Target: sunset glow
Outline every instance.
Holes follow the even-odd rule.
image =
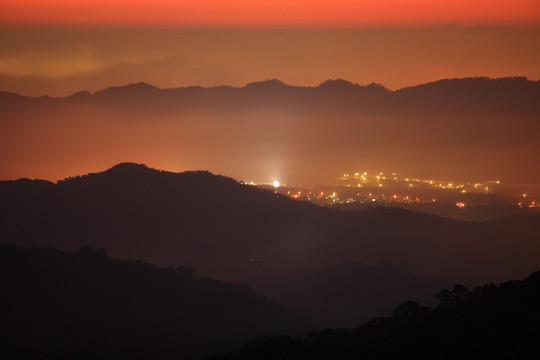
[[[432,24],[458,22],[474,23],[497,22],[537,22],[540,18],[540,3],[535,0],[452,0],[439,1],[425,0],[364,0],[360,1],[348,0],[302,0],[292,1],[210,0],[202,2],[195,0],[176,1],[170,0],[141,1],[115,0],[106,1],[100,0],[29,0],[25,1],[13,0],[3,0],[0,4],[0,21],[10,23],[106,23],[110,24],[141,23],[151,24],[170,23],[189,25],[232,25],[311,24],[366,24],[375,25],[428,23]]]
[[[198,360],[291,359],[347,360],[365,357],[398,358],[431,358],[482,354],[483,358],[521,358],[537,349],[540,290],[540,0],[0,0],[0,274],[0,306],[1,358],[105,358]]]

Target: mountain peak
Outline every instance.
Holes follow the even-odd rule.
[[[278,88],[287,87],[288,85],[284,83],[277,79],[266,79],[268,80],[248,83],[245,87],[248,88]]]
[[[89,91],[85,90],[81,90],[67,97],[68,98],[74,99],[75,98],[85,98],[91,96],[91,94]]]
[[[139,82],[137,83],[129,84],[122,87],[126,88],[130,88],[149,89],[158,89],[158,88],[145,82]]]
[[[339,78],[337,79],[331,79],[327,80],[319,85],[318,87],[327,89],[332,88],[348,88],[359,87],[359,85],[343,79]]]
[[[146,93],[153,92],[161,90],[154,86],[144,82],[138,82],[140,83],[129,84],[127,85],[110,87],[102,90],[95,93],[96,95],[105,94],[128,94],[132,95],[142,93]]]
[[[367,92],[371,93],[376,94],[383,92],[388,92],[388,90],[382,85],[374,83],[370,83],[369,85],[359,85],[343,79],[330,79],[320,84],[316,89],[324,90],[334,92],[338,92],[355,94],[359,91]]]
[[[155,174],[165,173],[163,171],[148,167],[147,165],[130,162],[124,162],[118,164],[103,172],[97,174],[107,175],[115,178],[130,179],[151,176]]]
[[[145,165],[132,162],[123,162],[116,165],[105,171],[108,172],[115,172],[134,171],[145,171],[154,170],[152,169],[151,169]]]
[[[136,83],[133,83],[119,86],[115,86],[109,87],[99,92],[105,91],[122,89],[125,90],[156,90],[160,89],[158,88],[157,87],[144,82],[140,82]]]

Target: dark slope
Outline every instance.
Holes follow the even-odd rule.
[[[527,359],[536,356],[540,329],[538,325],[540,321],[540,272],[535,272],[523,281],[510,281],[497,286],[492,283],[475,289],[470,292],[461,285],[456,285],[452,291],[444,290],[437,295],[441,301],[440,305],[433,309],[426,308],[413,301],[406,302],[394,309],[394,316],[390,318],[377,318],[355,329],[350,330],[338,329],[311,333],[305,339],[294,339],[290,337],[262,338],[245,345],[238,352],[212,356],[208,359],[216,360],[273,359],[285,360],[320,359],[394,359],[398,358],[417,359]]]
[[[245,282],[259,292],[320,320],[335,318],[334,325],[350,326],[380,314],[382,308],[372,304],[388,304],[387,313],[391,310],[390,305],[413,297],[426,302],[425,296],[448,284],[442,277],[475,284],[491,279],[500,281],[526,274],[540,262],[540,221],[526,220],[527,226],[512,226],[512,221],[468,223],[397,209],[378,208],[359,212],[339,212],[282,197],[272,192],[241,184],[232,179],[201,172],[174,173],[157,171],[137,164],[122,164],[104,172],[65,180],[57,184],[26,180],[0,182],[0,240],[24,245],[49,246],[71,251],[88,245],[104,249],[113,256],[125,259],[141,259],[160,266],[183,264],[195,268],[201,275],[234,282]],[[359,299],[355,310],[338,305],[344,300],[318,293],[313,290],[330,282],[341,285],[344,298]],[[389,279],[408,273],[406,283],[411,285],[406,290],[401,286],[380,286],[381,292],[370,292],[373,283],[392,283]],[[351,271],[358,275],[350,278]],[[377,266],[380,261],[390,261]]]
[[[291,314],[281,306],[270,302],[253,292],[246,285],[235,285],[208,279],[193,279],[191,268],[160,268],[138,261],[125,262],[106,257],[105,252],[83,248],[72,255],[52,249],[23,248],[1,243],[0,248],[0,333],[1,339],[0,356],[4,359],[158,359],[195,359],[213,352],[233,348],[255,337],[296,333],[300,335],[312,327],[306,320]]]
[[[406,300],[413,294],[424,303],[434,304],[433,291],[443,286],[449,286],[452,282],[440,276],[420,274],[403,265],[387,262],[383,262],[373,265],[367,265],[363,263],[349,262],[345,263],[330,264],[292,273],[282,279],[279,284],[282,295],[278,299],[287,304],[289,309],[299,313],[310,314],[322,325],[352,328],[369,318],[369,314],[389,315],[395,304]]]

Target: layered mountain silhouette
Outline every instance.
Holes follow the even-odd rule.
[[[130,158],[149,163],[166,163],[186,169],[201,168],[243,179],[260,181],[277,176],[287,176],[290,183],[326,183],[346,171],[368,169],[375,171],[400,172],[419,177],[470,180],[502,180],[513,183],[535,183],[540,176],[540,171],[533,166],[538,155],[537,135],[540,131],[540,82],[516,77],[499,79],[479,78],[448,79],[393,91],[376,84],[362,86],[340,79],[327,81],[316,87],[290,86],[275,79],[253,83],[240,88],[225,86],[209,88],[193,87],[162,89],[143,83],[105,89],[92,94],[84,91],[64,98],[35,98],[0,92],[1,161],[4,165],[0,177],[5,179],[26,176],[19,168],[35,169],[36,175],[46,162],[46,169],[76,169],[83,163],[103,167],[102,159],[118,163],[130,153]]]
[[[296,339],[289,336],[262,338],[245,345],[239,351],[208,357],[213,360],[274,359],[278,360],[327,359],[390,359],[403,358],[426,359],[448,359],[509,358],[520,359],[529,358],[537,350],[537,340],[540,335],[538,324],[540,317],[540,272],[535,272],[522,281],[509,281],[497,286],[492,283],[476,287],[471,291],[459,283],[452,290],[446,289],[437,294],[441,304],[432,309],[421,306],[415,301],[404,302],[394,310],[393,317],[376,318],[355,329],[331,329],[310,333],[306,338]]]
[[[5,359],[111,359],[118,358],[141,359],[198,359],[213,352],[232,349],[259,336],[290,334],[301,335],[313,327],[306,319],[293,315],[281,306],[271,302],[256,294],[245,285],[235,285],[208,279],[194,279],[190,267],[158,268],[140,261],[125,262],[107,257],[103,250],[82,248],[72,255],[49,248],[41,249],[21,247],[0,243],[0,312],[2,320],[0,324],[1,343],[0,356]]]
[[[103,172],[68,178],[57,183],[24,179],[0,182],[0,241],[27,246],[52,247],[72,252],[83,246],[102,248],[113,257],[124,259],[140,259],[158,266],[188,266],[196,269],[197,275],[237,283],[246,283],[259,293],[287,306],[290,310],[313,318],[320,326],[355,326],[375,316],[388,315],[396,304],[412,298],[428,304],[434,301],[432,294],[452,281],[472,284],[521,277],[538,267],[540,257],[540,222],[538,216],[524,216],[482,223],[469,223],[398,209],[375,208],[364,211],[342,212],[287,198],[273,192],[244,184],[233,179],[204,172],[175,173],[155,170],[139,164],[123,163]]]
[[[470,105],[483,106],[487,104],[497,107],[520,104],[530,104],[538,98],[540,90],[539,81],[531,81],[524,77],[514,77],[493,79],[485,77],[475,77],[473,78],[446,79],[392,91],[379,84],[359,85],[342,79],[328,80],[316,87],[294,86],[288,85],[276,79],[254,82],[250,83],[243,87],[220,86],[208,88],[196,86],[162,89],[143,82],[122,86],[112,87],[92,93],[84,90],[63,98],[52,98],[48,96],[32,97],[6,92],[0,92],[1,105],[6,106],[17,106],[16,99],[29,101],[51,101],[67,103],[71,101],[82,101],[107,102],[113,100],[123,100],[132,104],[147,106],[161,97],[163,101],[175,100],[178,105],[184,100],[192,100],[195,95],[201,102],[193,105],[212,104],[211,98],[229,98],[220,105],[237,106],[231,100],[243,104],[245,96],[260,97],[263,102],[269,94],[273,94],[271,100],[302,100],[319,99],[319,95],[329,100],[338,100],[343,102],[354,101],[349,105],[366,105],[358,102],[366,96],[373,100],[377,97],[383,97],[408,100],[417,100],[425,105],[439,105],[444,102],[452,107]],[[291,94],[304,94],[305,98],[289,99]],[[437,100],[441,103],[431,103],[426,100]],[[503,100],[495,103],[495,99]]]

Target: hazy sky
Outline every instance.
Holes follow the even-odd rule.
[[[0,21],[15,23],[25,22],[46,23],[139,23],[156,24],[168,23],[197,25],[296,24],[369,24],[373,25],[390,24],[469,22],[509,22],[538,21],[540,12],[540,3],[536,0],[344,0],[204,0],[137,0],[1,0]]]
[[[360,84],[379,83],[391,89],[399,88],[444,78],[476,76],[500,77],[518,75],[536,79],[540,77],[540,27],[528,26],[484,26],[443,25],[406,28],[393,27],[281,29],[271,28],[220,28],[84,27],[11,27],[2,29],[0,39],[0,90],[32,95],[65,96],[84,89],[93,91],[112,86],[144,81],[160,87],[173,87],[193,85],[209,86],[224,85],[242,86],[249,82],[277,78],[288,84],[315,86],[328,79],[343,78]]]
[[[65,96],[84,89],[94,91],[111,86],[144,81],[160,87],[233,85],[242,86],[250,82],[276,78],[293,85],[316,85],[330,78],[342,78],[361,84],[375,82],[394,89],[444,78],[474,76],[498,77],[518,75],[540,79],[540,0],[443,1],[421,0],[341,0],[281,1],[213,0],[201,1],[143,0],[134,2],[125,0],[0,0],[0,90],[32,95]]]

